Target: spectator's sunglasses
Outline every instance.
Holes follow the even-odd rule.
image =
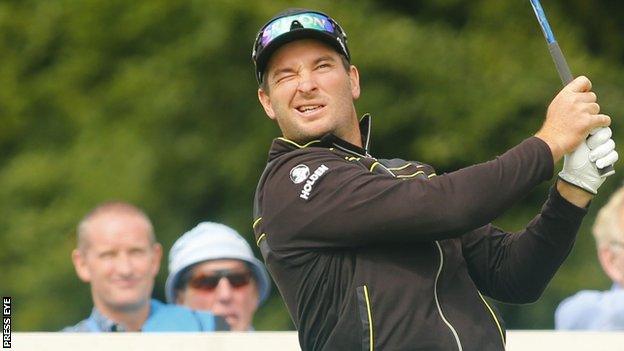
[[[251,273],[248,271],[243,272],[227,270],[218,270],[210,274],[201,273],[192,277],[189,282],[189,286],[195,289],[208,292],[213,291],[218,285],[221,279],[222,278],[226,278],[231,286],[236,289],[246,286],[250,283],[251,277]]]

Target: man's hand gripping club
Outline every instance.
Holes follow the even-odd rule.
[[[558,176],[563,180],[595,195],[598,189],[610,174],[602,175],[597,170],[613,164],[617,161],[618,155],[615,149],[615,144],[611,137],[612,132],[610,128],[601,128],[592,131],[590,137],[579,145],[576,150],[571,153],[564,156],[564,167]]]
[[[561,91],[553,100],[549,106],[545,122],[540,130],[536,135],[549,145],[555,163],[565,154],[563,170],[559,174],[560,179],[581,189],[591,194],[596,194],[598,189],[607,177],[600,177],[598,169],[614,164],[618,158],[614,142],[611,138],[611,131],[608,127],[611,121],[610,117],[600,113],[600,107],[597,103],[596,94],[591,91],[591,82],[586,77],[580,76],[564,87]]]

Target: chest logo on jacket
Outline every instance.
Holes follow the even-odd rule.
[[[324,175],[327,170],[329,170],[329,168],[323,164],[321,164],[314,172],[306,182],[302,189],[300,194],[300,198],[307,200],[309,199],[310,192],[312,191],[313,187],[313,186],[320,177]]]
[[[309,169],[306,165],[300,164],[291,169],[290,173],[290,177],[291,181],[295,184],[299,184],[303,182],[308,178],[310,174],[310,170]]]

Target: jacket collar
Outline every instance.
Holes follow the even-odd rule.
[[[279,137],[273,140],[269,153],[269,161],[288,152],[299,149],[310,147],[337,148],[360,157],[370,157],[368,152],[370,143],[371,127],[371,116],[367,112],[360,120],[359,124],[363,148],[354,145],[338,137],[331,133],[326,134],[319,139],[310,141],[304,144],[299,144],[283,137]]]
[[[121,324],[114,321],[105,316],[94,306],[91,314],[88,320],[92,327],[97,330],[103,332],[121,332],[126,331],[125,327]]]
[[[126,327],[120,323],[115,322],[114,320],[110,319],[104,315],[94,306],[91,314],[87,320],[91,327],[95,330],[103,332],[123,332],[127,331]],[[154,299],[150,299],[150,309],[148,319],[159,309],[164,305],[164,304]]]

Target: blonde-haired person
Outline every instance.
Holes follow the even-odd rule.
[[[583,290],[564,300],[558,307],[555,313],[555,328],[569,330],[624,330],[624,186],[613,194],[609,201],[599,212],[593,227],[593,234],[596,242],[598,259],[605,273],[613,282],[611,289],[605,291]]]

